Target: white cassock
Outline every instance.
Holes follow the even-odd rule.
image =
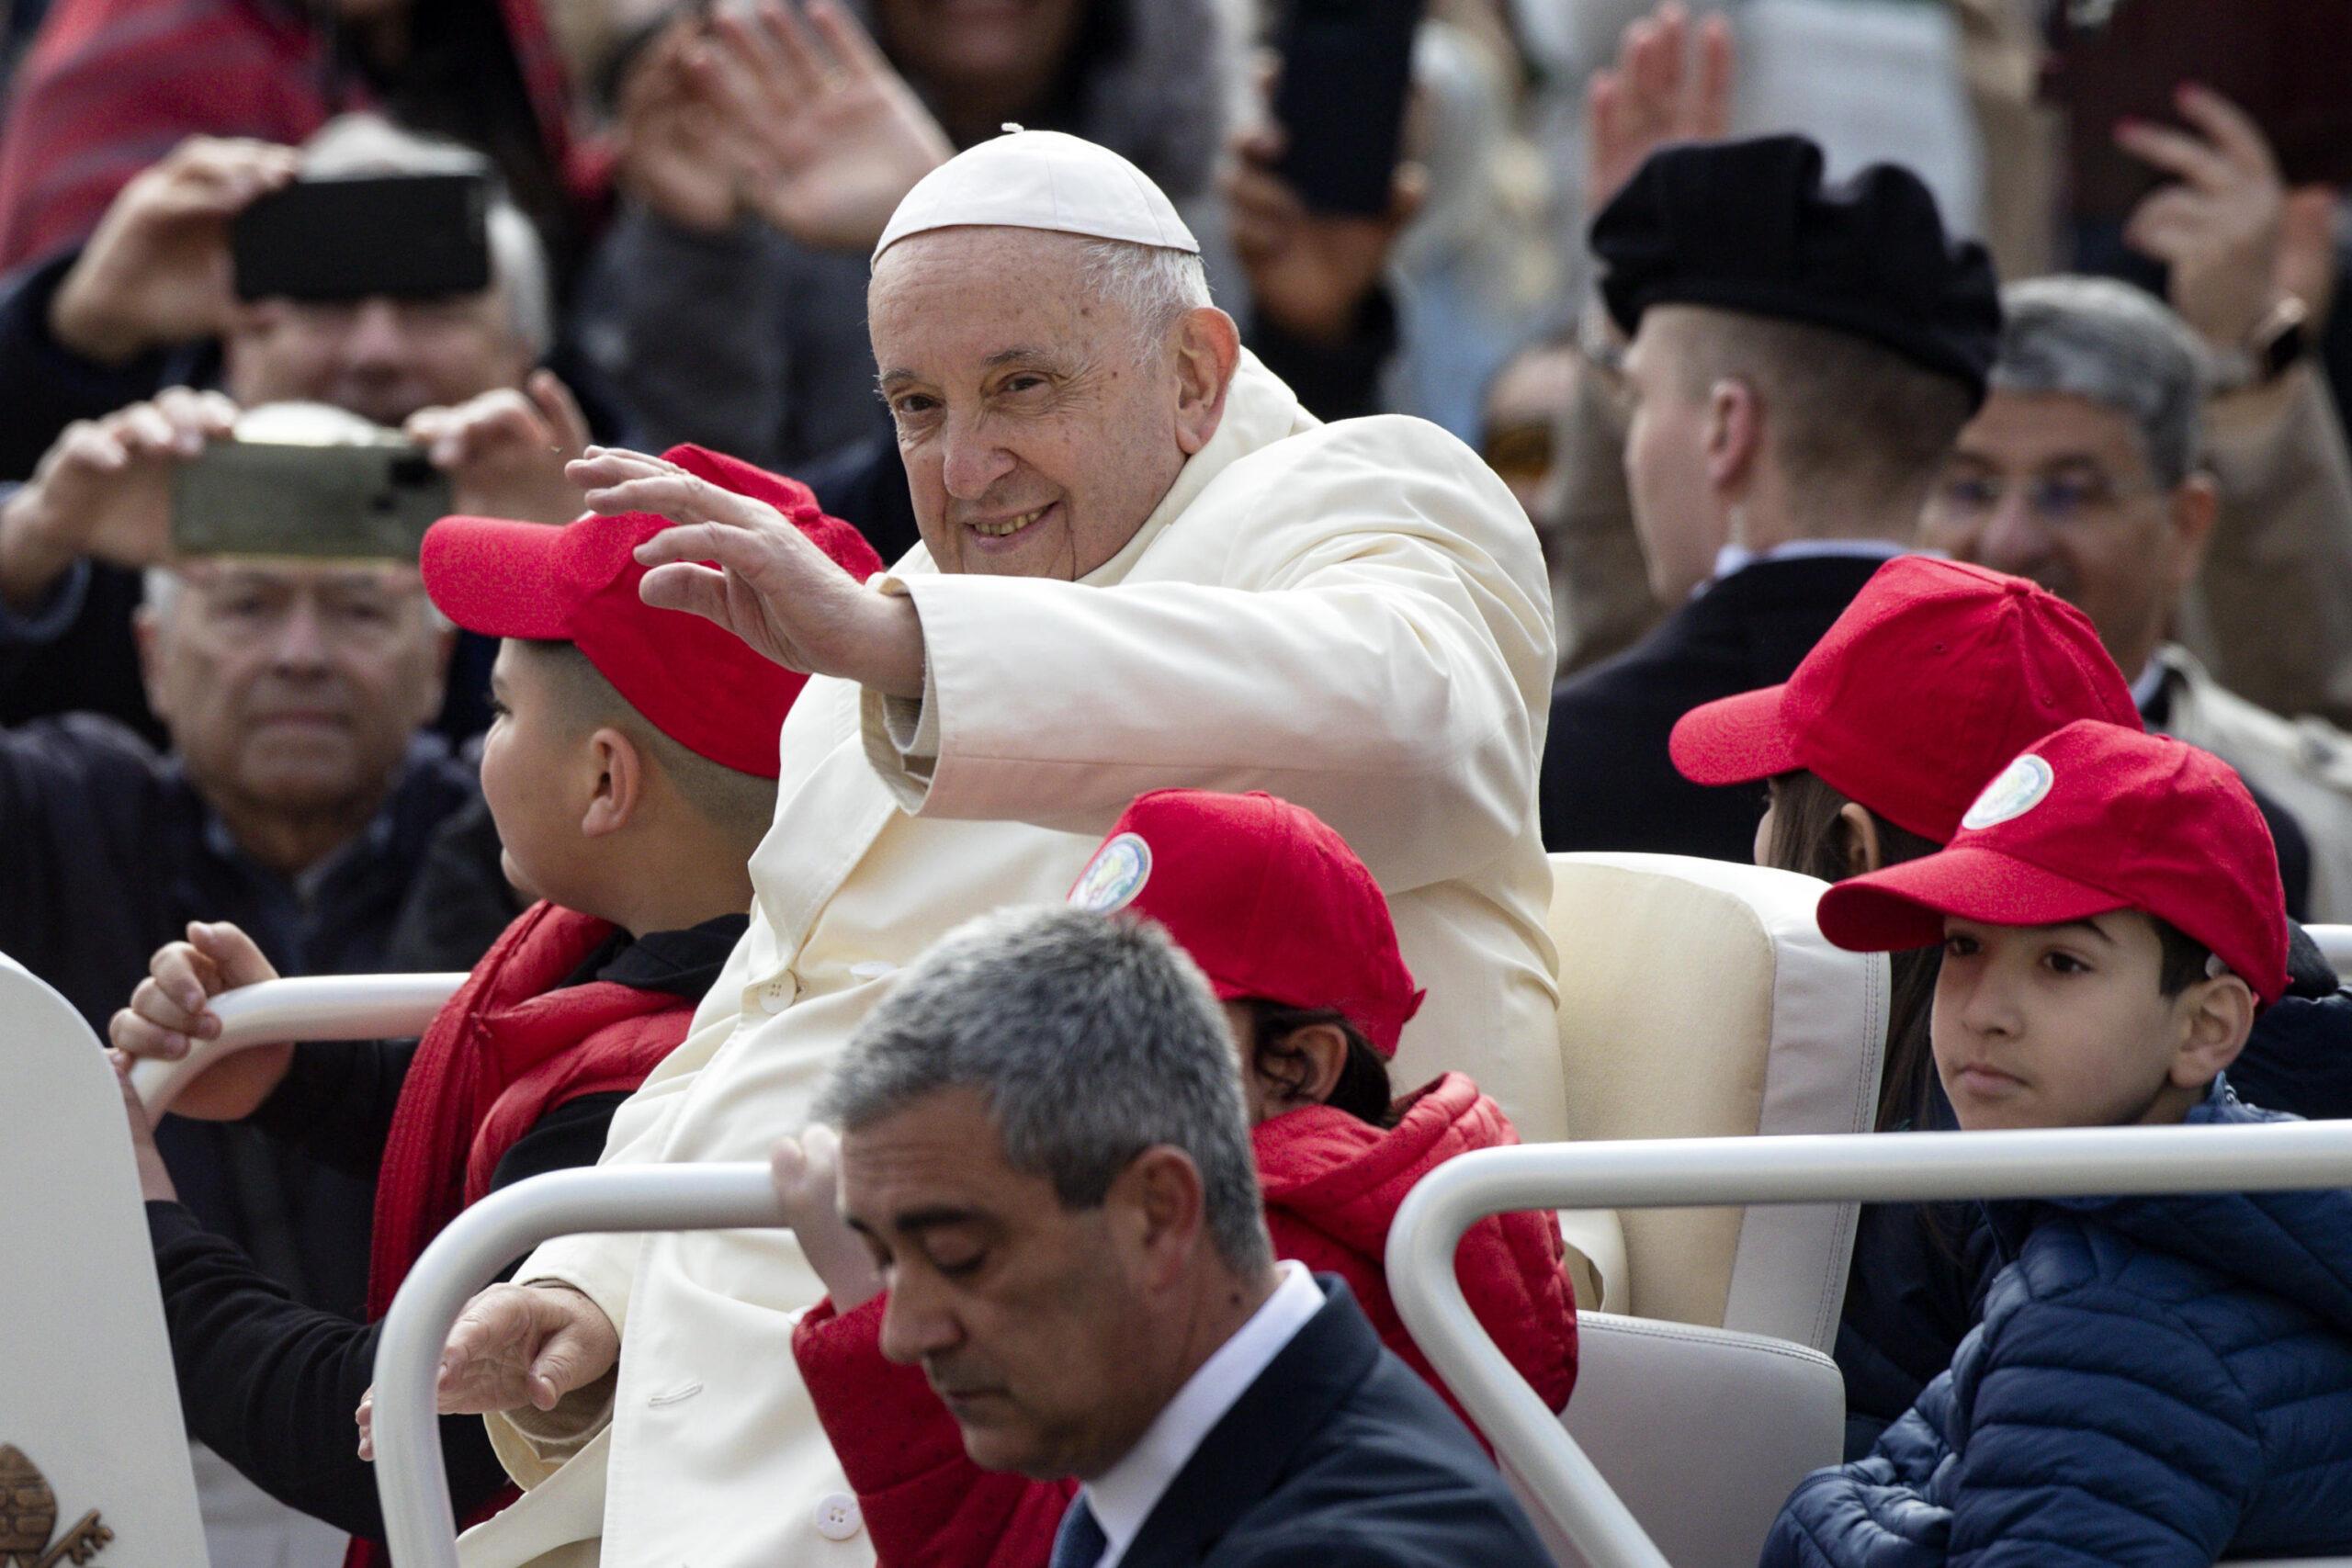
[[[1320,426],[1280,381],[1245,353],[1218,429],[1129,544],[1081,582],[937,573],[918,548],[884,582],[918,604],[929,659],[922,702],[888,701],[838,680],[811,680],[783,728],[777,818],[752,861],[752,920],[682,1043],[615,1116],[605,1162],[763,1160],[777,1136],[799,1129],[831,1064],[897,969],[965,919],[1010,903],[1060,901],[1106,829],[1135,795],[1159,786],[1267,790],[1314,810],[1350,840],[1389,895],[1407,962],[1430,998],[1404,1035],[1394,1070],[1401,1089],[1454,1068],[1473,1075],[1532,1141],[1565,1134],[1537,787],[1554,660],[1548,580],[1529,520],[1472,451],[1431,423],[1388,415]],[[516,1278],[563,1280],[590,1294],[624,1332],[609,1418],[588,1419],[578,1395],[550,1417],[491,1418],[493,1441],[527,1495],[465,1540],[468,1567],[754,1568],[871,1563],[872,1549],[793,1363],[791,1327],[823,1290],[787,1232],[564,1237],[539,1249]]]

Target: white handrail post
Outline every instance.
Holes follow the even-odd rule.
[[[412,1268],[387,1316],[375,1370],[374,1429],[379,1496],[391,1559],[405,1568],[457,1568],[456,1525],[439,1445],[435,1392],[439,1362],[450,1328],[468,1301],[510,1262],[552,1236],[590,1232],[775,1228],[783,1224],[766,1166],[758,1162],[572,1169],[540,1176],[492,1194],[451,1222]]]

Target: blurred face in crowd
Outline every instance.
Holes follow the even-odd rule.
[[[1705,326],[1699,313],[1687,307],[1657,306],[1645,310],[1623,361],[1629,419],[1624,461],[1634,520],[1647,562],[1652,591],[1663,604],[1678,604],[1713,575],[1716,555],[1729,537],[1729,503],[1720,481],[1725,469],[1727,433],[1711,393],[1690,368],[1690,336]]]
[[[2211,482],[2198,475],[2169,491],[2159,488],[2136,426],[2128,416],[2076,395],[1996,392],[1963,431],[1925,511],[1921,543],[1960,559],[2030,579],[2075,605],[2088,616],[2128,680],[2138,676],[2153,656],[2177,600],[2198,571],[2217,504]]]
[[[420,581],[408,569],[261,565],[220,560],[190,563],[176,574],[173,589],[140,613],[138,633],[149,698],[198,789],[226,813],[300,816],[372,807],[388,786],[413,733],[438,709],[451,637],[432,618]]]
[[[427,299],[373,298],[346,303],[269,299],[252,306],[226,343],[227,391],[243,406],[296,400],[329,403],[395,429],[418,410],[458,403],[489,390],[519,385],[534,362],[503,290],[494,287],[480,293]]]
[[[1572,393],[1576,360],[1566,346],[1544,344],[1524,350],[1509,362],[1490,385],[1482,412],[1481,452],[1487,462],[1505,482],[1530,517],[1537,515],[1544,487],[1555,469],[1556,428]]]
[[[1126,1452],[1182,1380],[1170,1369],[1170,1353],[1186,1336],[1155,1303],[1182,1258],[1149,1200],[1152,1161],[1185,1158],[1170,1149],[1148,1150],[1119,1175],[1101,1207],[1066,1209],[1048,1179],[1012,1169],[983,1097],[974,1089],[939,1091],[842,1137],[840,1158],[842,1214],[871,1247],[888,1291],[880,1348],[893,1362],[920,1365],[960,1426],[968,1455],[982,1467],[1041,1477],[1096,1475]]]
[[[869,325],[882,394],[892,415],[922,536],[940,570],[1078,580],[1113,558],[1153,513],[1184,463],[1215,434],[1239,347],[1231,320],[1210,307],[1186,312],[1148,352],[1132,311],[1086,277],[1084,240],[1062,233],[999,227],[958,227],[918,234],[897,243],[876,261],[869,290]]]
[[[956,99],[970,97],[1006,110],[1052,85],[1075,42],[1091,0],[876,0],[874,13],[880,36],[894,63],[953,116]]]
[[[2162,995],[2163,947],[2149,916],[2123,909],[2063,924],[2002,927],[1949,917],[1931,1021],[1932,1049],[1939,1076],[1962,1127],[1967,1131],[2178,1122],[2242,1046],[2252,1022],[2252,994],[2241,980],[2227,976],[2197,981],[2172,998]]]

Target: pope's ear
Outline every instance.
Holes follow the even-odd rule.
[[[1204,449],[1219,425],[1231,379],[1238,366],[1240,348],[1238,328],[1229,315],[1215,307],[1204,306],[1187,311],[1173,330],[1172,351],[1177,379],[1176,435],[1181,451],[1188,457]]]

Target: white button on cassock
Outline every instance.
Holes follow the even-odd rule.
[[[792,1001],[793,983],[786,977],[779,976],[758,987],[759,1005],[763,1011],[771,1015],[780,1013]]]
[[[862,1517],[857,1501],[846,1493],[832,1493],[823,1497],[816,1506],[815,1524],[820,1534],[829,1540],[844,1541],[855,1536],[862,1527]]]

